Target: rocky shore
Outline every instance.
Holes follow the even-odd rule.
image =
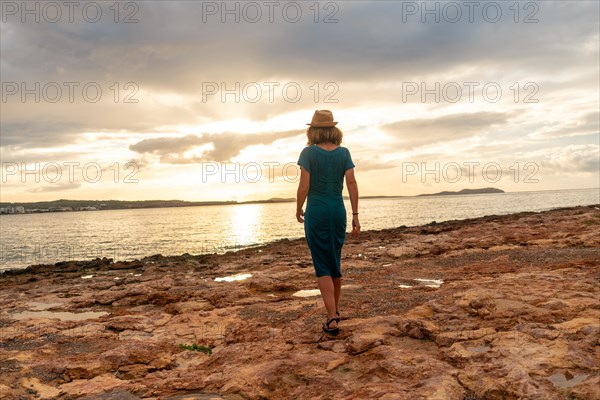
[[[339,335],[327,336],[320,329],[325,317],[305,239],[283,240],[265,246],[219,255],[151,256],[131,263],[100,260],[31,267],[0,274],[0,399],[8,399],[340,399],[546,399],[600,399],[600,205],[534,213],[530,212],[375,231],[363,231],[358,238],[348,235],[342,257],[343,286]]]

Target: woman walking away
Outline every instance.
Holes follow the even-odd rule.
[[[329,110],[316,110],[307,132],[308,143],[301,153],[298,161],[301,171],[301,175],[297,195],[297,204],[296,217],[299,223],[304,223],[305,236],[312,258],[319,287],[327,313],[327,320],[323,327],[325,333],[338,334],[340,315],[338,305],[340,296],[342,276],[340,266],[341,250],[345,240],[347,223],[346,210],[342,194],[344,176],[348,189],[352,210],[352,235],[360,234],[360,225],[358,217],[358,188],[354,173],[354,167],[349,150],[340,146],[343,135]],[[308,196],[306,213],[302,208]]]

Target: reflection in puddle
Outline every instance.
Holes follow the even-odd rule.
[[[439,287],[444,283],[444,281],[440,279],[429,279],[415,278],[414,281],[422,282],[423,284],[423,286],[432,287],[438,288]]]
[[[479,346],[467,347],[467,350],[471,352],[478,353],[482,353],[487,351],[491,349],[491,347],[490,346],[482,345],[484,346]]]
[[[563,388],[570,387],[574,386],[585,380],[588,376],[588,374],[583,374],[571,375],[570,373],[571,379],[567,379],[563,373],[555,373],[547,378],[552,382],[555,387]]]
[[[309,290],[301,290],[296,292],[292,294],[292,296],[301,297],[306,297],[319,296],[320,294],[320,290],[318,289],[311,289]],[[361,285],[350,284],[348,285],[342,285],[342,289],[354,289],[361,288]]]
[[[415,285],[408,285],[404,284],[398,285],[398,287],[403,288],[409,288],[422,286],[435,288],[439,288],[444,282],[443,280],[439,279],[414,278],[413,281],[415,281]]]
[[[240,274],[223,277],[220,277],[213,279],[217,282],[225,281],[228,282],[243,280],[244,280],[252,276],[252,274],[247,273],[245,274]]]
[[[64,312],[40,311],[23,311],[25,312],[16,313],[11,315],[11,318],[18,320],[29,319],[38,319],[40,318],[57,319],[64,321],[77,321],[89,319],[98,318],[105,315],[108,315],[108,313],[103,311],[99,312],[92,312],[94,311],[80,313]]]
[[[318,289],[312,289],[310,290],[301,290],[296,292],[291,296],[302,297],[310,297],[320,295],[320,290]]]

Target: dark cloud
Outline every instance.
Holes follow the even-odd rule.
[[[174,153],[181,153],[207,142],[203,138],[195,135],[186,135],[188,136],[174,138],[166,137],[147,139],[141,141],[133,145],[129,146],[130,150],[140,153],[148,153],[160,155],[164,155]]]
[[[492,127],[504,124],[511,115],[507,113],[480,112],[476,113],[468,113],[454,114],[431,119],[415,119],[397,122],[381,126],[382,130],[389,135],[397,139],[402,150],[409,150],[421,146],[471,137],[478,134],[482,134]]]
[[[285,78],[348,81],[398,78],[402,79],[445,72],[456,66],[477,65],[503,74],[507,71],[563,72],[565,65],[582,57],[580,44],[596,37],[598,29],[598,4],[593,2],[571,2],[566,6],[560,2],[538,2],[537,23],[514,23],[514,16],[506,4],[503,8],[503,18],[497,23],[485,22],[480,8],[473,23],[464,18],[458,23],[421,23],[418,15],[402,22],[403,2],[338,1],[337,23],[315,23],[307,3],[302,4],[305,17],[298,23],[287,23],[279,12],[273,24],[264,18],[259,22],[221,23],[219,16],[202,23],[203,2],[176,2],[139,2],[138,23],[130,24],[107,22],[71,24],[22,24],[9,21],[3,33],[8,44],[4,49],[3,75],[5,79],[71,79],[136,81],[146,88],[192,93],[198,91],[202,81],[241,81]],[[520,20],[529,13],[521,9]]]
[[[125,165],[131,165],[138,170],[140,170],[144,169],[150,165],[149,161],[143,158],[133,158],[123,164]]]
[[[47,104],[31,102],[23,103],[19,101],[3,103],[0,124],[0,146],[9,146],[13,149],[23,149],[56,147],[76,143],[84,139],[81,134],[91,132],[121,133],[132,132],[139,132],[144,133],[160,131],[161,126],[172,124],[175,115],[179,124],[195,123],[199,115],[183,106],[170,105],[144,104],[141,100],[139,104],[113,103],[112,94],[106,85],[102,101],[95,103],[88,103],[84,101],[62,104]]]
[[[287,131],[285,132],[276,132],[256,134],[243,134],[228,132],[217,134],[188,135],[181,137],[165,137],[146,139],[130,146],[129,149],[142,154],[147,153],[159,156],[161,163],[182,164],[198,163],[211,161],[222,162],[230,161],[234,157],[240,154],[242,150],[249,146],[263,144],[270,144],[277,140],[292,137],[303,133],[300,131]],[[196,156],[188,157],[184,156],[185,152],[209,143],[214,147],[210,150],[205,150],[200,157]]]
[[[60,102],[56,104],[10,101],[1,105],[0,142],[3,160],[35,159],[41,152],[25,154],[26,150],[74,145],[83,140],[82,132],[143,133],[177,132],[178,125],[195,126],[233,118],[264,122],[291,112],[321,108],[345,110],[379,106],[392,108],[403,102],[399,87],[400,82],[491,82],[503,80],[509,83],[505,90],[514,82],[538,82],[540,89],[538,96],[548,110],[570,109],[580,104],[597,108],[599,2],[529,2],[538,6],[537,23],[522,23],[529,10],[519,1],[519,21],[515,24],[510,2],[501,2],[504,14],[498,24],[482,20],[482,1],[471,24],[464,16],[460,23],[437,22],[420,23],[420,14],[402,21],[403,1],[338,1],[337,23],[314,23],[310,2],[301,2],[304,16],[298,24],[283,21],[280,4],[272,24],[264,18],[258,23],[221,23],[220,15],[203,22],[202,7],[207,2],[185,1],[146,1],[137,3],[136,24],[114,23],[106,3],[102,3],[108,17],[97,23],[20,23],[19,15],[0,25],[2,53],[0,71],[3,82],[98,82],[105,92],[102,101],[96,104]],[[246,135],[227,133],[144,139],[129,148],[140,154],[159,156],[162,163],[191,163],[230,160],[248,146],[273,143],[278,137],[289,137],[301,133]],[[502,127],[516,113],[499,103],[499,112],[480,112],[449,115],[433,119],[405,120],[382,127],[395,141],[393,151],[472,137]],[[207,103],[202,101],[202,84],[208,82],[226,83],[230,88],[237,82],[277,82],[281,85],[290,80],[300,83],[304,92],[299,103],[283,101],[279,90],[275,104],[223,101],[216,95]],[[534,131],[536,141],[527,142],[535,149],[547,148],[546,139],[597,132],[597,111],[567,123],[546,125],[544,116],[535,115],[530,126],[510,126],[512,137],[523,137]],[[138,104],[113,103],[110,86],[117,81],[124,96],[123,84],[131,81],[139,87]],[[323,105],[323,83],[334,82],[339,86],[338,103]],[[359,153],[355,162],[364,169],[386,169],[387,163]],[[185,152],[210,143],[213,147],[200,155],[185,157]],[[510,154],[511,144],[487,148],[490,154]],[[426,104],[425,108],[443,113],[445,104]],[[311,84],[320,83],[320,97],[314,100]],[[466,104],[469,110],[477,111],[480,104]],[[321,7],[320,20],[329,11]],[[103,149],[104,140],[98,140],[98,149]],[[432,2],[442,8],[446,2]],[[227,2],[214,2],[221,7]]]
[[[15,150],[27,148],[46,147],[53,147],[71,143],[75,141],[82,131],[85,131],[85,126],[76,121],[56,121],[41,119],[16,120],[10,121],[9,117],[7,122],[0,122],[0,145],[8,150],[12,148]]]

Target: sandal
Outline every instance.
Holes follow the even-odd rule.
[[[339,331],[339,327],[331,328],[329,326],[333,321],[337,322],[337,318],[331,318],[325,324],[324,323],[322,328],[325,333],[333,334],[334,335],[338,333]]]
[[[339,311],[336,310],[336,322],[339,323],[341,319],[341,317]]]

